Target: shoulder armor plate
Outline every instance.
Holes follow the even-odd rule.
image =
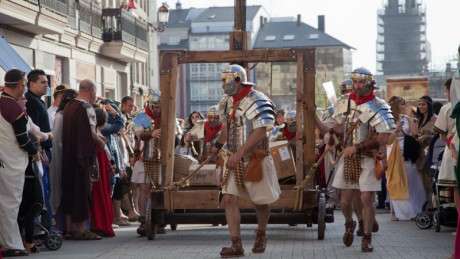
[[[263,113],[270,113],[276,116],[274,103],[264,94],[258,91],[252,91],[247,97],[242,100],[242,104],[239,106],[246,118],[250,120],[255,118],[259,115]]]
[[[396,128],[396,126],[392,112],[390,107],[385,101],[377,97],[372,100],[358,107],[358,110],[361,111],[359,118],[363,123],[369,122],[370,126],[375,127],[377,132],[387,132],[392,130]]]

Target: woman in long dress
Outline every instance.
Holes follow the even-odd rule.
[[[108,155],[109,153],[108,149],[96,146],[96,151],[99,169],[99,180],[92,183],[92,203],[90,207],[90,213],[91,231],[96,233],[99,235],[107,237],[111,237],[115,236],[112,226],[114,215],[112,201],[110,196],[111,192],[111,186],[110,182],[109,169],[111,166]],[[96,126],[98,135],[105,126],[107,122],[107,114],[102,108],[94,108],[96,115],[97,124]]]
[[[422,211],[423,204],[426,200],[426,196],[422,178],[417,169],[417,165],[407,157],[407,159],[403,157],[405,170],[406,170],[408,186],[409,200],[390,200],[392,211],[392,220],[412,220],[416,215]],[[405,100],[401,97],[397,96],[393,96],[389,101],[391,107],[394,115],[395,120],[398,126],[394,133],[390,135],[389,142],[391,144],[388,148],[388,154],[389,154],[394,142],[395,138],[397,138],[401,152],[403,155],[405,135],[415,135],[418,133],[416,124],[405,114]]]

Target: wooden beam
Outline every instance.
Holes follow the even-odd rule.
[[[249,47],[248,32],[244,31],[232,31],[234,32],[230,32],[230,50],[233,51],[237,50],[241,51],[245,51],[249,49]],[[249,81],[249,76],[250,74],[248,70],[249,69],[248,62],[237,62],[237,64],[242,66],[243,67],[247,70],[248,79]]]
[[[184,52],[184,58],[178,62],[185,63],[228,63],[251,62],[295,62],[297,58],[296,53],[302,51],[295,49],[266,49],[262,50],[248,50],[210,51],[190,51]]]
[[[304,77],[303,68],[304,66],[303,53],[297,53],[297,78],[296,101],[296,111],[297,131],[296,138],[297,136],[296,145],[296,150],[300,151],[303,150],[303,146],[305,141],[305,138],[303,129],[305,124],[304,119],[303,113],[305,101],[304,92]],[[303,180],[304,176],[303,163],[303,152],[296,152],[296,185],[300,184]]]
[[[315,95],[315,50],[308,50],[304,55],[304,98],[305,102],[304,109],[304,119],[305,117],[304,126],[305,142],[303,150],[304,152],[304,173],[314,164],[316,160],[315,151],[315,128],[314,117],[316,112]],[[314,181],[311,181],[307,188],[314,188],[316,182],[315,178]]]
[[[167,120],[168,124],[168,133],[166,138],[167,142],[166,151],[167,149],[166,158],[166,174],[165,185],[170,186],[173,182],[174,160],[175,136],[176,112],[176,96],[177,84],[178,62],[178,56],[173,54],[172,59],[172,65],[170,85],[169,84],[170,89],[168,99],[169,99],[168,116]]]
[[[172,200],[173,207],[170,210],[177,209],[223,209],[223,205],[219,203],[219,190],[180,190],[169,193]],[[270,204],[271,209],[285,209],[289,210],[293,208],[296,197],[296,190],[291,189],[289,190],[282,190],[280,197],[276,202]],[[316,191],[314,190],[304,192],[303,203],[303,208],[312,208],[317,205],[316,198]],[[239,207],[243,209],[253,209],[254,207],[251,201],[246,198],[239,198]],[[164,203],[166,208],[169,201],[165,199]]]
[[[173,199],[173,205],[174,209],[215,209],[219,208],[219,190],[182,190],[178,191],[172,192],[170,197]],[[165,201],[166,204],[168,201]]]
[[[237,0],[239,1],[235,1],[234,14],[234,28],[235,30],[246,31],[246,0]]]

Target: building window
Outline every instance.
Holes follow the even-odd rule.
[[[168,45],[179,45],[180,41],[180,36],[178,35],[170,35],[168,38]]]
[[[265,37],[265,41],[275,41],[276,39],[276,35],[269,35]]]
[[[308,39],[313,40],[315,40],[319,38],[319,34],[313,33],[315,34],[310,34],[308,37]]]
[[[283,39],[284,41],[293,40],[295,39],[295,35],[284,35]]]

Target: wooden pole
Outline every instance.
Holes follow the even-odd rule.
[[[234,15],[234,26],[235,30],[244,31],[246,31],[246,0],[235,0]]]
[[[304,66],[303,53],[297,53],[297,80],[296,103],[296,111],[297,131],[296,138],[297,136],[296,146],[296,150],[297,150],[295,159],[296,163],[296,185],[299,185],[303,180],[304,176],[304,172],[303,161],[304,159],[302,150],[305,140],[303,129],[305,123],[304,122],[305,117],[303,115],[304,106],[305,102],[304,89],[304,72],[303,74]]]
[[[248,34],[246,30],[246,0],[235,0],[234,13],[234,31],[230,33],[230,47],[229,45],[230,50],[249,50],[249,45]],[[231,63],[231,64],[235,63],[245,68],[248,76],[248,81],[250,78],[250,73],[248,63],[241,60],[234,61],[236,62],[226,61]]]
[[[304,100],[306,101],[304,105],[304,111],[303,115],[305,119],[304,122],[304,127],[305,141],[303,150],[304,152],[304,172],[308,172],[307,171],[315,162],[316,158],[315,153],[315,128],[314,117],[316,112],[315,97],[315,49],[307,50],[308,53],[304,53]],[[312,185],[306,187],[308,188],[314,188],[315,181],[311,181]]]
[[[173,181],[174,153],[175,136],[176,106],[177,71],[178,69],[178,55],[172,54],[174,53],[161,52],[160,56],[161,60],[160,75],[160,88],[162,93],[161,98],[161,130],[162,134],[160,147],[161,153],[161,164],[165,170],[165,180],[163,181],[165,186],[171,185]]]

